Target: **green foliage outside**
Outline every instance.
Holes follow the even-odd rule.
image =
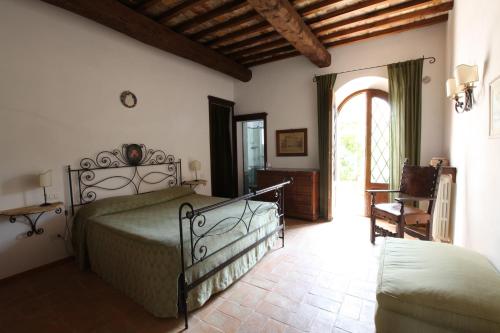
[[[355,134],[346,134],[341,137],[339,149],[340,148],[341,153],[340,156],[340,181],[358,181],[360,176],[361,176],[360,167],[362,164],[363,153],[361,144],[358,141],[358,139]]]

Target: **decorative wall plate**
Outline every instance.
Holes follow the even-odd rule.
[[[120,100],[123,105],[128,108],[132,108],[136,106],[137,104],[137,98],[132,92],[128,91],[123,91],[120,96]]]

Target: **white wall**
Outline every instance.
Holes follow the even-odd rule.
[[[500,197],[500,138],[492,139],[488,138],[489,128],[489,83],[500,75],[500,22],[497,17],[500,12],[500,2],[489,0],[456,0],[450,21],[448,22],[447,65],[447,76],[452,77],[455,65],[462,64],[478,64],[480,81],[475,93],[476,104],[470,112],[462,114],[455,113],[450,102],[446,101],[446,134],[445,147],[451,157],[451,164],[457,167],[457,186],[454,238],[455,243],[474,249],[488,256],[493,263],[500,269],[500,214],[498,208],[498,201]]]
[[[232,79],[209,69],[148,46],[91,21],[36,0],[3,0],[0,15],[0,140],[3,153],[0,158],[0,209],[41,203],[42,191],[37,186],[36,174],[43,170],[52,169],[54,186],[47,190],[66,203],[64,166],[70,164],[77,166],[79,159],[103,150],[118,147],[124,143],[143,143],[153,148],[163,149],[183,160],[183,174],[185,178],[191,177],[187,164],[190,159],[199,159],[202,163],[201,177],[210,180],[208,110],[207,94],[232,100],[234,85]],[[64,231],[63,217],[47,217],[40,222],[46,233],[28,238],[22,237],[29,227],[20,223],[10,224],[6,218],[0,216],[0,278],[5,277],[67,256],[62,242],[55,235]],[[138,106],[130,111],[120,104],[119,95],[122,90],[132,90],[138,98]],[[211,193],[209,185],[198,189],[204,193]]]
[[[431,82],[423,85],[422,146],[421,160],[424,164],[434,156],[441,156],[443,152],[443,104],[445,98],[442,93],[445,77],[444,73],[445,53],[445,40],[446,24],[440,24],[429,27],[372,39],[331,49],[332,64],[329,68],[319,69],[303,57],[297,57],[252,68],[253,78],[249,83],[235,82],[235,108],[237,114],[260,112],[268,112],[268,160],[273,167],[317,168],[319,166],[317,142],[316,87],[312,80],[314,74],[322,74],[378,65],[413,59],[424,56],[433,56],[437,58],[436,64],[424,64],[424,76],[431,77]],[[308,127],[308,157],[277,157],[275,149],[275,130],[280,129]],[[370,70],[339,75],[335,84],[334,90],[353,79],[364,76],[376,76],[387,77],[387,68]]]

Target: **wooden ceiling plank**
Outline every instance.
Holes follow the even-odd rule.
[[[175,32],[126,6],[115,0],[103,0],[90,2],[87,0],[40,0],[45,2],[64,9],[99,23],[124,34],[146,44],[198,63],[231,76],[245,82],[250,80],[252,75],[250,70],[217,52],[191,40]]]
[[[307,16],[315,13],[319,11],[324,10],[328,7],[336,3],[343,1],[344,0],[323,0],[306,6],[296,11],[302,16]]]
[[[263,21],[258,23],[254,25],[232,32],[220,37],[210,41],[205,45],[216,47],[221,45],[228,41],[234,40],[240,37],[245,36],[252,36],[252,35],[272,28],[267,21]]]
[[[318,16],[317,18],[307,19],[304,21],[310,25],[310,22],[317,23],[323,21],[323,18],[327,19],[331,19],[333,17],[344,14],[347,12],[353,11],[374,5],[375,4],[385,1],[386,0],[371,0],[347,6],[341,9],[333,11],[324,15]],[[228,41],[239,38],[246,35],[259,32],[268,27],[268,26],[261,24],[259,27],[255,26],[255,29],[252,28],[253,26],[243,29],[234,32],[215,39],[207,43],[207,45],[216,47],[221,45]],[[231,43],[223,45],[226,46],[231,45]],[[307,8],[303,12],[307,12]]]
[[[230,54],[226,54],[229,56],[234,59],[238,59],[242,57],[244,57],[270,49],[271,49],[284,46],[290,44],[287,40],[283,38],[279,38],[279,39],[265,43],[257,45],[257,46],[250,48],[241,50],[237,52]]]
[[[302,54],[319,67],[328,67],[331,63],[331,55],[304,22],[302,18],[288,0],[247,0],[249,4],[271,24],[275,29],[279,33],[286,39]]]
[[[401,32],[409,30],[446,22],[448,18],[448,14],[445,14],[417,21],[372,32],[353,37],[348,38],[337,41],[326,43],[325,46],[329,48],[363,40],[388,34]],[[266,54],[266,58],[260,57],[255,60],[246,60],[242,62],[245,66],[250,67],[274,61],[292,57],[299,55],[299,54],[283,54],[279,52],[274,52],[279,54],[276,58],[272,55]]]
[[[292,52],[280,54],[264,58],[251,62],[247,63],[250,64],[247,66],[255,66],[263,64],[280,60],[292,57],[299,56],[301,52],[296,51],[292,51]]]
[[[321,26],[317,28],[313,29],[313,32],[318,35],[325,31],[337,28],[362,21],[375,18],[375,17],[390,14],[402,10],[427,3],[433,2],[433,0],[413,0],[411,1],[397,4],[381,9],[370,12],[353,17],[348,18],[343,20]]]
[[[431,2],[434,0],[413,0],[406,3],[401,3],[385,8],[340,21],[317,28],[312,30],[317,36],[321,36],[321,32],[344,26],[380,16],[418,5]],[[254,44],[264,45],[263,41],[275,39],[279,34],[273,31],[265,35],[265,39],[263,35],[243,40],[239,42],[218,48],[218,51],[225,54],[229,54],[237,52],[243,48],[251,52],[255,50],[259,50],[256,45],[255,49],[251,47]],[[453,5],[451,2],[447,4]],[[259,40],[261,36],[264,38]]]
[[[308,15],[343,0],[325,0],[315,3],[314,3],[297,11],[303,16]],[[264,35],[259,36],[247,39],[249,45],[245,45],[243,41],[230,45],[227,49],[221,48],[218,50],[223,53],[234,50],[243,46],[248,46],[252,44],[256,42],[254,41],[260,37],[264,38]],[[266,33],[266,37],[275,37],[280,35],[273,31],[267,34]],[[197,35],[193,35],[193,39],[197,40],[199,38],[205,36],[205,31],[201,31],[204,33]],[[213,33],[214,32],[221,29],[214,29]],[[260,15],[258,13],[254,12],[256,15]],[[426,1],[432,1],[428,0]]]
[[[253,10],[247,14],[240,16],[234,18],[232,22],[224,22],[220,24],[212,26],[208,29],[203,30],[193,35],[193,39],[199,40],[209,35],[223,30],[228,29],[236,28],[247,22],[263,17],[255,11]],[[233,33],[240,32],[246,34],[250,34],[257,33],[261,31],[273,27],[266,21],[260,22],[249,28],[255,27],[255,30],[252,29],[247,31],[245,28],[238,30]],[[232,31],[221,38],[216,38],[206,43],[206,45],[213,46],[217,46],[223,43],[227,40],[232,39],[231,37]],[[250,15],[251,12],[251,17],[246,17],[246,15]],[[293,0],[292,3],[296,2],[298,0]]]
[[[254,45],[277,39],[282,38],[280,35],[273,30],[269,32],[261,34],[251,38],[232,44],[228,46],[224,46],[217,49],[218,52],[225,54],[230,54],[240,50],[242,48],[249,48]]]
[[[176,6],[166,11],[156,18],[157,21],[163,24],[165,24],[170,20],[175,17],[187,11],[208,1],[209,0],[187,0]]]
[[[278,53],[287,52],[291,52],[289,51],[297,50],[291,45],[288,45],[284,46],[263,52],[257,53],[258,54],[246,55],[235,59],[240,63],[245,63],[250,61],[259,59],[265,57],[274,55]]]
[[[373,28],[400,21],[410,19],[431,15],[445,12],[453,8],[453,4],[449,2],[447,3],[442,3],[436,6],[432,7],[423,8],[418,10],[407,13],[372,22],[364,24],[348,29],[338,31],[328,34],[320,36],[320,40],[325,43],[334,38]]]
[[[337,17],[338,16],[358,10],[367,8],[368,7],[385,2],[387,0],[368,0],[359,2],[327,13],[311,19],[307,20],[307,23],[310,25]]]
[[[421,20],[416,21],[406,24],[392,27],[372,32],[358,36],[348,38],[324,44],[328,47],[333,47],[350,43],[374,37],[394,33],[401,32],[412,29],[424,27],[448,21],[448,14],[445,14]]]
[[[148,0],[143,3],[139,5],[136,9],[138,11],[142,13],[143,13],[156,6],[161,3],[162,3],[163,0]]]
[[[221,23],[200,31],[196,33],[191,35],[192,40],[199,40],[209,35],[222,30],[234,28],[251,21],[261,19],[260,15],[252,9],[251,11],[240,16],[235,17]]]
[[[173,27],[177,31],[184,33],[200,25],[218,17],[225,15],[231,12],[242,8],[248,4],[245,0],[236,0],[236,1],[224,4],[206,13],[192,18]]]

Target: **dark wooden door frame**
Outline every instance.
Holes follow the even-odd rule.
[[[209,125],[210,123],[210,106],[213,104],[219,105],[230,108],[231,117],[232,121],[231,131],[232,151],[232,158],[233,180],[234,186],[233,190],[234,196],[238,196],[238,190],[237,167],[237,162],[236,131],[236,124],[234,120],[234,108],[235,102],[217,97],[208,95],[209,107]],[[214,183],[214,172],[213,174],[214,167],[212,159],[213,151],[212,145],[210,145],[210,154],[211,176],[211,185],[215,184]],[[211,131],[211,126],[209,126],[209,138],[213,137],[212,136]]]
[[[236,128],[236,123],[246,121],[263,120],[264,124],[264,165],[267,166],[267,113],[263,112],[264,113],[253,113],[249,114],[235,115],[233,118],[234,122],[234,128]]]

